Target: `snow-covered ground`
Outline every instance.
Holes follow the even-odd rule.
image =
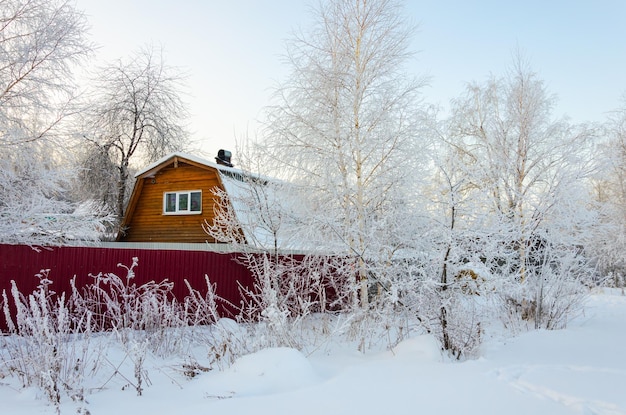
[[[403,342],[393,350],[362,354],[336,346],[321,349],[309,356],[288,348],[267,349],[241,358],[227,370],[202,373],[189,380],[171,362],[150,361],[150,385],[146,387],[142,396],[119,380],[107,383],[106,388],[88,393],[86,407],[91,415],[108,414],[262,414],[417,414],[551,414],[617,415],[626,413],[626,297],[619,291],[607,291],[589,297],[585,314],[561,331],[531,331],[507,340],[486,338],[478,359],[456,362],[442,357],[433,339],[428,336],[417,337]],[[0,415],[50,414],[55,412],[36,389],[17,390],[10,378],[0,379]],[[76,413],[76,405],[65,398],[60,413]]]

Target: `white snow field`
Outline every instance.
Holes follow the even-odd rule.
[[[210,371],[189,379],[174,369],[174,362],[153,359],[147,364],[151,384],[146,386],[142,397],[122,381],[108,382],[105,388],[88,392],[82,413],[98,414],[238,414],[378,414],[418,414],[509,415],[550,414],[617,415],[626,413],[626,296],[618,289],[590,295],[584,315],[571,322],[567,329],[558,331],[530,331],[509,339],[485,339],[479,358],[458,362],[443,357],[433,339],[426,335],[402,342],[394,350],[362,354],[340,346],[325,347],[308,356],[294,349],[284,348],[268,349],[240,358],[228,369]],[[52,414],[56,412],[37,388],[19,389],[11,378],[0,379],[0,415]],[[64,396],[60,413],[77,414],[77,406]]]

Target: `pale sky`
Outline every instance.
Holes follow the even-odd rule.
[[[414,0],[405,2],[407,15],[420,25],[411,48],[418,54],[406,69],[411,74],[430,77],[430,84],[422,90],[425,102],[446,107],[450,99],[460,96],[467,82],[486,80],[490,74],[502,75],[511,62],[514,51],[519,47],[550,91],[559,99],[554,116],[568,115],[573,122],[604,121],[607,112],[620,106],[620,98],[626,91],[626,0]],[[288,69],[280,59],[293,29],[309,27],[313,19],[306,0],[77,0],[77,7],[85,11],[90,21],[93,41],[100,46],[97,52],[98,59],[110,61],[127,56],[133,51],[147,44],[162,45],[167,63],[186,71],[189,96],[185,97],[192,114],[190,125],[194,138],[200,145],[205,157],[213,157],[221,147],[235,151],[235,140],[247,134],[254,136],[264,106],[268,105],[271,89],[288,74]]]

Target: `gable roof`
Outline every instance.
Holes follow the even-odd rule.
[[[182,152],[174,152],[157,160],[135,174],[135,178],[146,177],[150,177],[163,168],[170,164],[170,161],[182,160],[192,165],[202,168],[213,168],[222,171],[228,171],[232,173],[244,173],[240,170],[215,163],[199,157]]]
[[[218,172],[220,167],[224,167],[195,156],[180,152],[175,152],[163,157],[149,165],[135,174],[136,179],[133,188],[125,213],[120,225],[120,229],[123,230],[130,224],[135,214],[137,206],[142,194],[144,186],[144,179],[149,178],[154,178],[159,171],[173,164],[177,165],[179,161],[204,170],[212,170]],[[123,234],[121,231],[118,235],[117,240],[121,240]],[[221,175],[217,174],[218,183]]]

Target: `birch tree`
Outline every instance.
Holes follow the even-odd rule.
[[[107,183],[114,182],[114,194],[99,195],[101,199],[114,201],[112,208],[119,220],[123,217],[128,195],[128,189],[132,186],[130,170],[133,162],[149,163],[171,152],[184,149],[190,140],[185,127],[187,109],[182,97],[181,74],[173,68],[166,65],[161,53],[156,53],[152,48],[142,48],[129,58],[101,68],[95,82],[91,108],[87,116],[89,132],[86,136],[90,147],[85,158],[91,177],[85,177],[85,183],[94,182]],[[114,173],[99,167],[111,165],[115,166]],[[96,194],[102,190],[97,187],[90,189]],[[99,173],[105,177],[98,177]]]
[[[552,113],[554,98],[548,94],[543,83],[518,54],[506,76],[502,78],[493,77],[483,84],[471,82],[464,96],[454,102],[450,128],[450,143],[458,152],[472,190],[489,196],[489,202],[482,208],[504,226],[499,229],[503,259],[511,252],[516,257],[505,261],[510,265],[517,282],[526,290],[524,302],[531,304],[539,322],[544,293],[548,292],[545,281],[553,281],[560,289],[566,281],[557,281],[556,273],[567,278],[590,274],[581,268],[584,262],[577,247],[584,242],[584,235],[593,225],[592,218],[585,209],[588,203],[585,184],[593,172],[592,153],[594,132],[586,127],[570,125],[566,120],[553,119]]]
[[[341,242],[347,254],[354,256],[359,281],[358,300],[363,307],[367,307],[370,265],[397,248],[393,243],[384,247],[381,241],[389,241],[400,224],[388,217],[393,207],[405,205],[402,188],[410,173],[407,164],[415,145],[418,93],[421,83],[408,78],[401,69],[411,56],[407,47],[414,28],[403,16],[401,4],[393,0],[333,0],[320,3],[313,13],[314,23],[309,31],[295,34],[289,43],[286,59],[291,71],[289,78],[275,91],[274,106],[269,106],[265,145],[275,168],[273,173],[302,182],[311,189],[314,222],[330,237]]]

